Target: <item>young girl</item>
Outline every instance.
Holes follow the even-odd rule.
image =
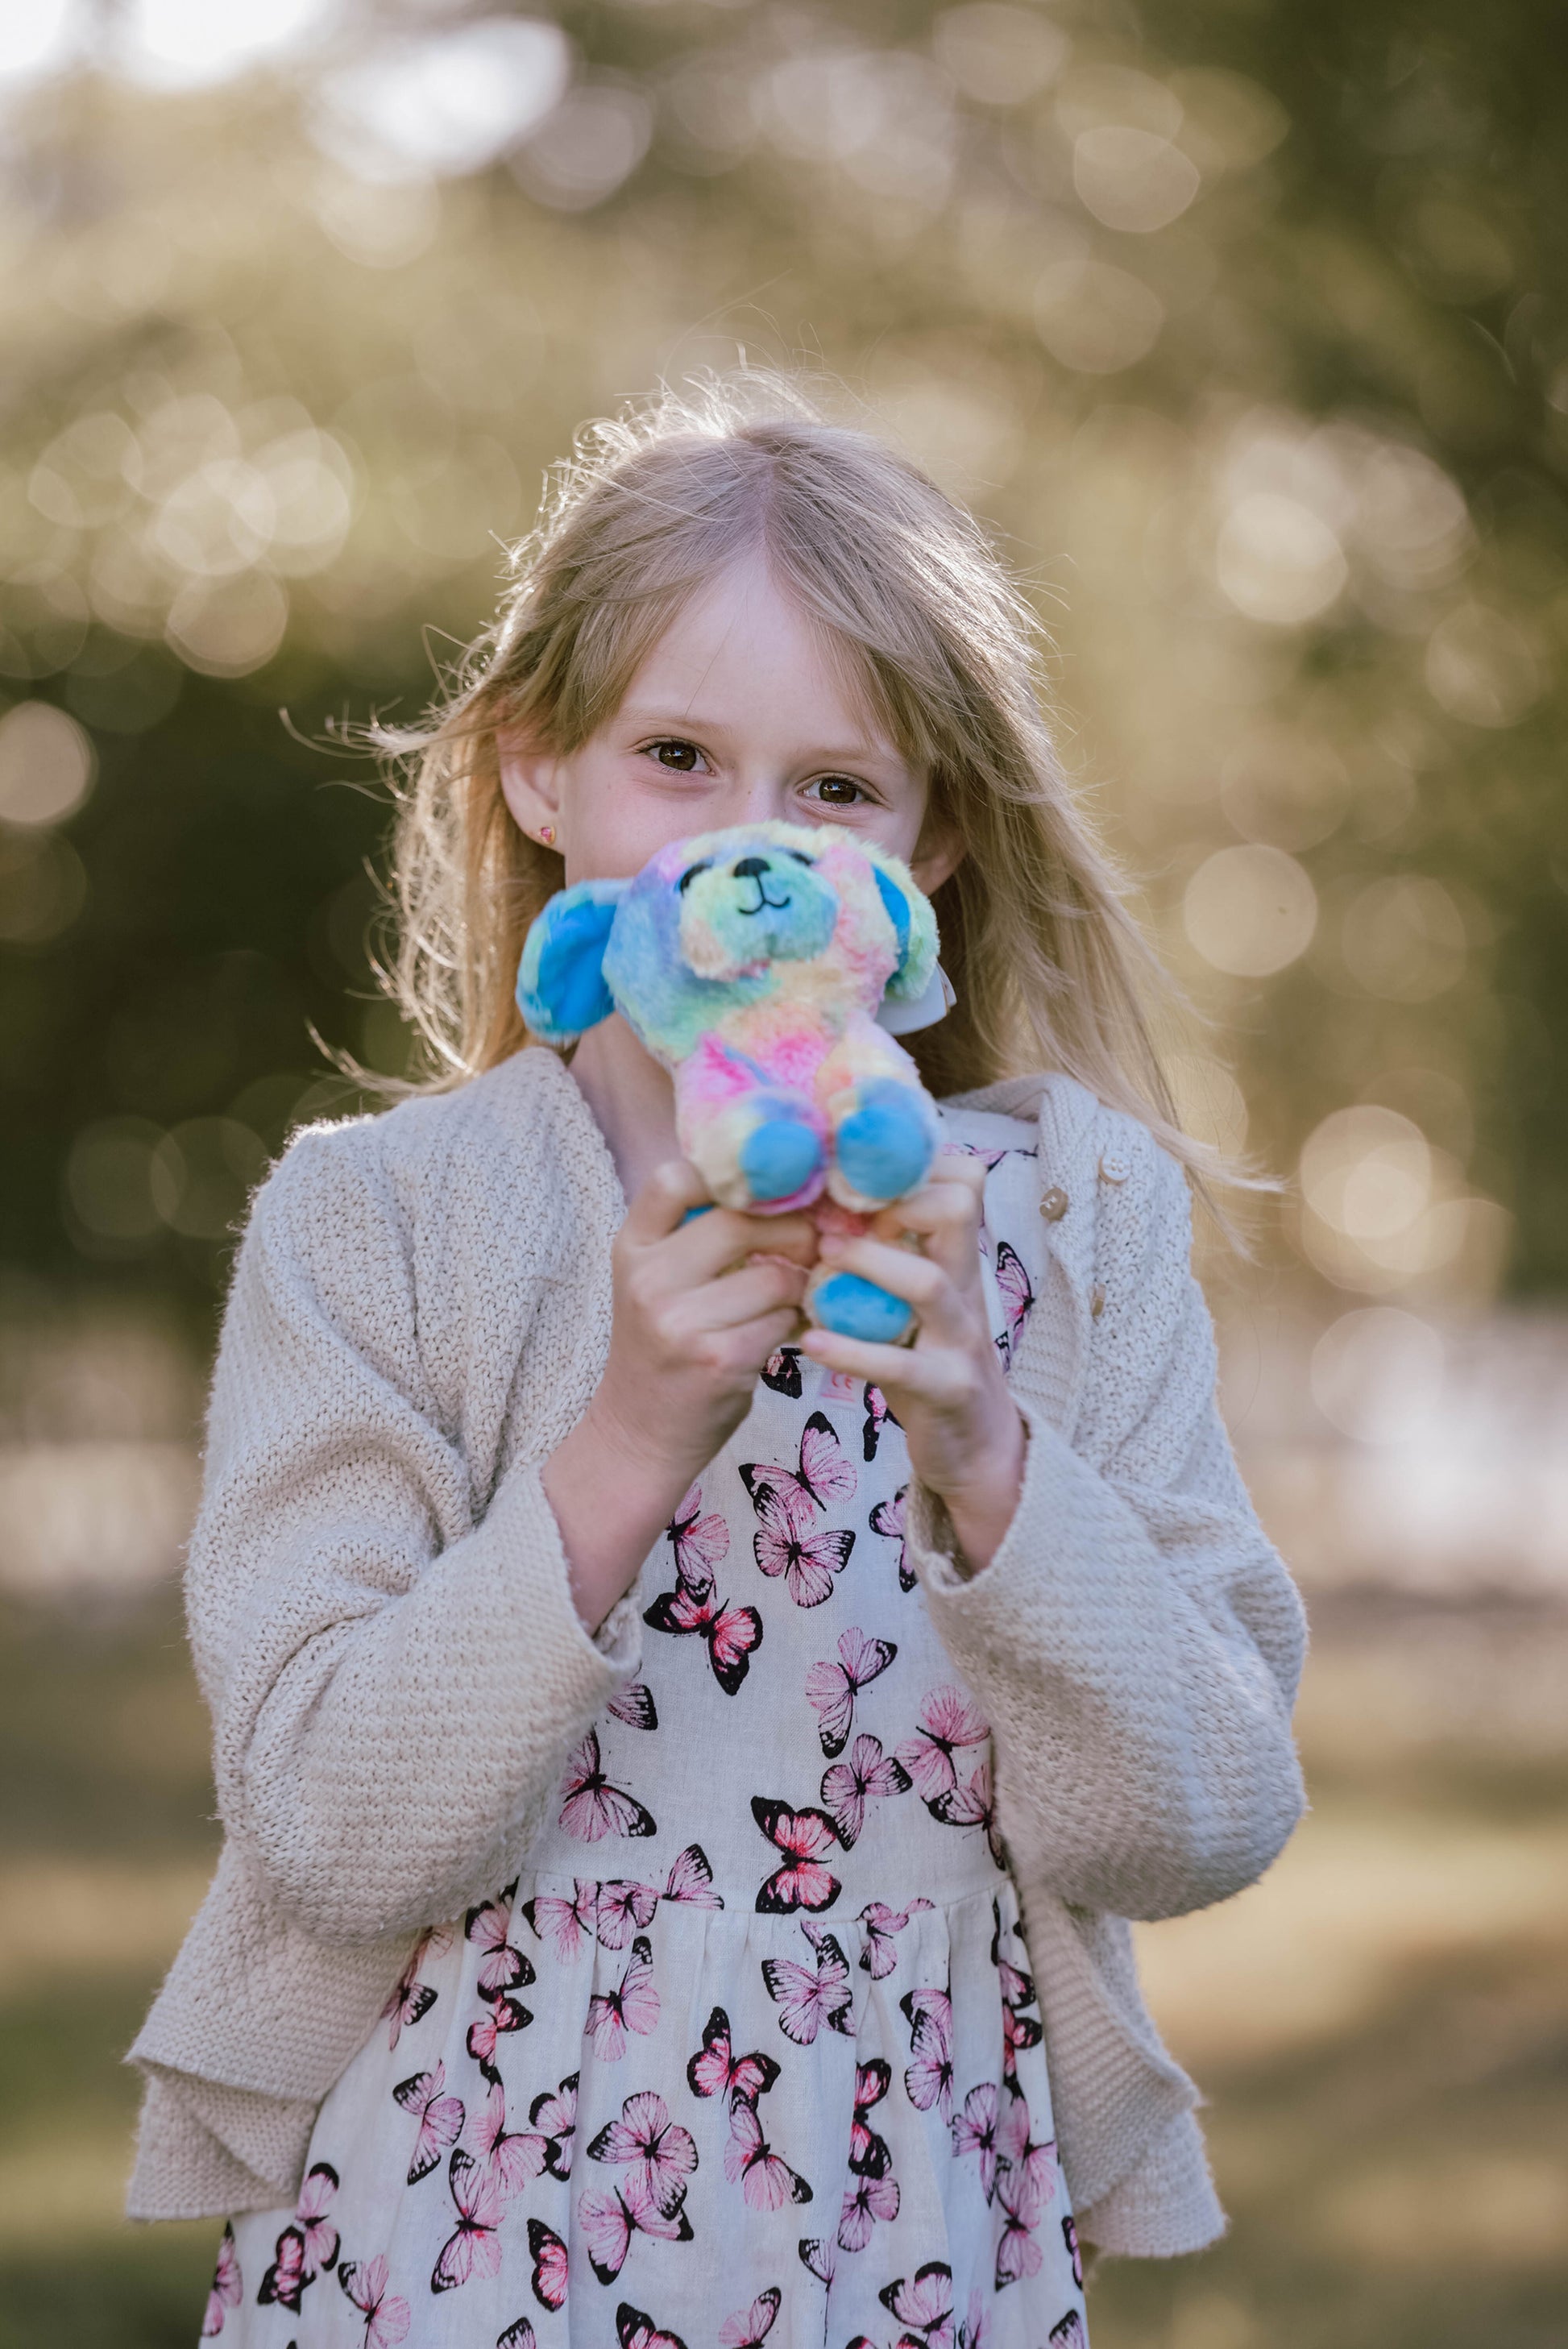
[[[189,1605],[228,1838],[213,1888],[133,2053],[149,2083],[131,2210],[144,2217],[230,2214],[203,2330],[256,2348],[840,2348],[1037,2349],[1087,2340],[1080,2247],[1168,2255],[1208,2242],[1222,2226],[1184,2078],[1141,2008],[1125,1920],[1191,1910],[1247,1885],[1282,1847],[1302,1800],[1288,1723],[1303,1641],[1297,1600],[1242,1490],[1214,1406],[1212,1331],[1189,1266],[1189,1189],[1137,1008],[1133,939],[1051,752],[1036,701],[1024,609],[973,524],[901,457],[744,379],[660,405],[588,440],[518,566],[502,619],[429,734],[398,837],[403,992],[453,1076],[385,1115],[304,1133],[262,1190],[239,1259],[216,1375]],[[631,873],[672,839],[764,817],[847,826],[907,859],[937,908],[955,1006],[913,1044],[944,1107],[948,1149],[924,1189],[828,1254],[917,1307],[908,1350],[803,1330],[797,1309],[818,1243],[808,1217],[712,1211],[675,1143],[670,1081],[614,1017],[563,1057],[528,1042],[511,993],[527,925],[563,883]]]

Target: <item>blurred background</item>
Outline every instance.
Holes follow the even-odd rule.
[[[1568,49],[1550,0],[1072,0],[932,7],[917,0],[565,0],[549,15],[426,0],[0,0],[0,1040],[8,1135],[0,1176],[0,2345],[150,2349],[194,2341],[215,2229],[127,2230],[118,2218],[135,2090],[117,2063],[203,1888],[214,1848],[204,1724],[183,1649],[176,1579],[214,1321],[245,1197],[296,1123],[357,1106],[327,1050],[397,1073],[407,1043],[371,971],[387,793],[340,729],[413,715],[491,609],[503,555],[584,416],[737,353],[818,367],[994,526],[1048,627],[1062,741],[1201,1017],[1173,1041],[1188,1120],[1291,1178],[1248,1263],[1207,1251],[1233,1430],[1262,1507],[1305,1585],[1316,1638],[1301,1719],[1315,1811],[1267,1882],[1216,1912],[1142,1934],[1161,2020],[1205,2085],[1230,2239],[1194,2261],[1111,2268],[1095,2288],[1095,2349],[1540,2349],[1568,2341],[1568,1108],[1556,1038],[1568,1004],[1568,810],[1560,776],[1568,611]]]

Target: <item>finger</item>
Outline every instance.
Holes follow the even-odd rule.
[[[986,1171],[982,1160],[950,1144],[939,1153],[928,1172],[927,1183],[944,1182],[959,1185],[971,1191],[977,1202],[983,1197]]]
[[[762,1216],[715,1207],[688,1222],[659,1244],[661,1260],[673,1286],[696,1288],[753,1256],[781,1257],[808,1268],[816,1261],[819,1237],[813,1221],[802,1213],[779,1216]]]
[[[663,1327],[675,1343],[704,1332],[739,1327],[766,1313],[799,1306],[808,1275],[804,1268],[775,1262],[750,1266],[730,1272],[669,1303],[663,1317]]]
[[[948,1349],[913,1350],[851,1340],[814,1326],[795,1341],[802,1351],[829,1369],[876,1385],[897,1411],[901,1399],[939,1406],[959,1401],[970,1383],[962,1358]]]
[[[692,1208],[711,1203],[711,1195],[703,1178],[695,1166],[684,1159],[672,1159],[656,1167],[641,1186],[630,1203],[623,1228],[627,1237],[639,1244],[651,1244],[676,1231]]]
[[[980,1199],[978,1187],[969,1180],[968,1169],[977,1167],[977,1161],[955,1161],[962,1172],[953,1179],[935,1175],[918,1191],[880,1211],[872,1220],[867,1236],[881,1242],[895,1242],[911,1234],[921,1241],[923,1255],[941,1267],[959,1289],[971,1289],[978,1286]]]
[[[640,1188],[628,1210],[621,1236],[636,1247],[650,1247],[667,1241],[675,1244],[671,1261],[676,1285],[691,1285],[758,1250],[789,1256],[808,1266],[816,1259],[817,1226],[808,1215],[758,1216],[716,1207],[702,1175],[688,1161],[672,1159],[657,1167]]]

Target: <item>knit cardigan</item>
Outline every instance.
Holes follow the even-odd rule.
[[[577,1618],[541,1466],[583,1413],[603,1373],[612,1326],[611,1247],[625,1206],[607,1147],[572,1077],[552,1053],[531,1049],[458,1091],[299,1137],[260,1192],[238,1259],[210,1402],[204,1495],[189,1557],[188,1608],[197,1673],[214,1722],[216,1788],[226,1839],[212,1886],[129,2056],[147,2077],[130,2215],[183,2219],[291,2202],[319,2103],[372,2031],[419,1929],[480,1900],[523,1865],[569,1751],[639,1661],[641,1626],[628,1594],[592,1638]],[[1023,1486],[1012,1525],[988,1566],[968,1576],[933,1495],[911,1488],[908,1550],[942,1640],[994,1724],[999,1823],[1017,1885],[1045,2027],[1058,2147],[1083,2236],[1113,2251],[1160,2256],[1200,2247],[1223,2227],[1192,2111],[1198,2092],[1162,2047],[1140,2000],[1126,1920],[1170,1916],[1222,1899],[1254,1880],[1284,1846],[1303,1802],[1289,1721],[1304,1645],[1300,1604],[1246,1497],[1217,1414],[1212,1326],[1191,1271],[1186,1183],[1144,1128],[1058,1075],[965,1097],[970,1109],[1039,1112],[1042,1290],[1015,1357],[1010,1386],[1029,1430]],[[965,1101],[945,1105],[961,1138]]]

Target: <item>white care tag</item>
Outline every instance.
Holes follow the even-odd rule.
[[[875,1016],[877,1024],[894,1036],[914,1032],[938,1023],[956,1002],[955,990],[939,962],[927,986],[919,998],[911,1001],[883,999]]]

